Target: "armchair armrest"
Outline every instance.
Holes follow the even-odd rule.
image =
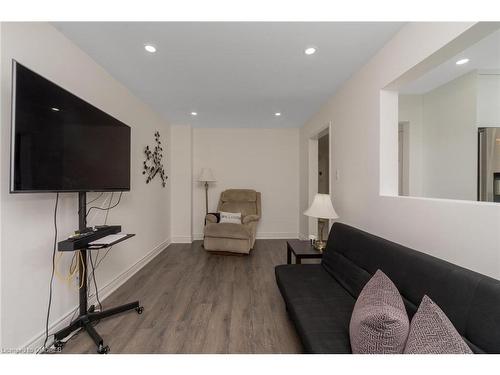
[[[207,224],[208,223],[217,223],[217,217],[215,215],[211,214],[207,214],[205,218]]]
[[[251,222],[253,221],[257,221],[261,218],[260,217],[259,215],[255,215],[251,214],[253,215],[248,215],[242,218],[242,224],[246,224]]]

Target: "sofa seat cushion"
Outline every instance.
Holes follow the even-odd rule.
[[[209,223],[204,227],[204,232],[205,236],[212,237],[224,238],[241,239],[249,239],[251,236],[251,230],[246,226],[241,224],[229,223]]]
[[[329,275],[320,264],[303,264],[301,265],[280,265],[275,268],[277,283],[287,306],[288,312],[295,325],[306,353],[351,353],[349,337],[349,324],[355,300],[336,280]]]

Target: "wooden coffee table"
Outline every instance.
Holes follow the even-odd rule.
[[[287,264],[292,264],[292,252],[295,256],[295,264],[301,264],[301,259],[321,259],[323,254],[323,253],[315,249],[308,240],[287,240]]]

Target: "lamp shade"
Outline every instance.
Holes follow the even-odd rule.
[[[307,216],[318,218],[327,219],[335,219],[339,217],[335,211],[332,204],[329,194],[319,194],[318,192],[315,196],[311,206],[303,213]]]
[[[211,168],[202,168],[201,173],[199,179],[199,181],[206,182],[213,182],[217,181],[215,179],[212,171]]]

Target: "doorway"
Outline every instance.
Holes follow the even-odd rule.
[[[316,193],[331,194],[331,171],[332,140],[331,123],[328,123],[314,135],[309,138],[309,180],[308,187],[309,205],[311,204]],[[313,236],[317,237],[319,233],[319,219],[310,217],[308,223],[308,230],[309,236]],[[328,230],[323,230],[323,240],[327,239],[329,232],[330,223],[328,223]]]
[[[325,194],[329,194],[330,189],[329,184],[329,132],[318,139],[318,193]]]
[[[330,164],[330,154],[329,150],[330,146],[330,136],[328,131],[327,133],[321,136],[318,140],[318,193],[323,194],[330,194],[330,180],[329,176]],[[324,229],[322,240],[326,240],[328,236],[328,232]],[[320,224],[320,220],[318,218],[318,225],[317,233],[320,234],[319,228]]]

